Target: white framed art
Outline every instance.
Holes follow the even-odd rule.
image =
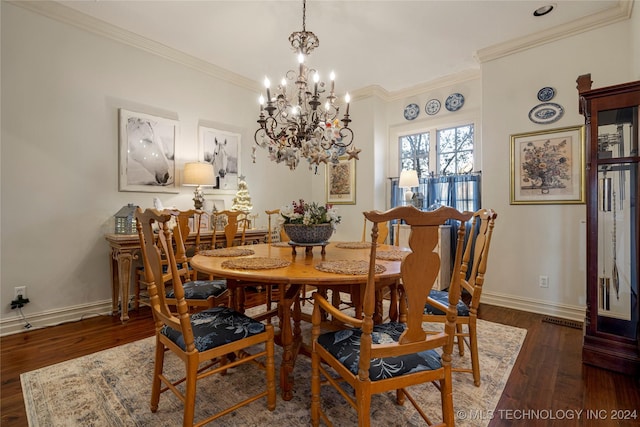
[[[238,188],[238,179],[240,172],[240,160],[241,134],[223,125],[217,125],[209,126],[200,124],[198,129],[199,141],[198,157],[199,161],[209,163],[213,165],[218,184],[216,188],[204,188],[205,194],[235,194]]]
[[[177,193],[175,167],[175,149],[179,128],[178,121],[149,114],[120,109],[119,114],[119,191],[150,192]]]

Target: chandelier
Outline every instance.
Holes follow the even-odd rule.
[[[341,156],[358,159],[359,150],[353,144],[353,132],[349,127],[349,106],[350,98],[348,92],[345,96],[346,109],[342,119],[338,119],[340,107],[335,103],[335,74],[331,71],[330,80],[330,89],[325,88],[325,83],[320,81],[319,73],[305,64],[305,59],[320,43],[314,32],[306,31],[306,0],[303,0],[302,31],[292,33],[289,38],[292,48],[298,54],[299,70],[289,70],[278,85],[272,98],[269,79],[265,77],[266,99],[260,95],[260,114],[257,122],[260,126],[253,137],[257,145],[268,150],[269,159],[278,163],[284,162],[292,170],[296,169],[302,157],[308,161],[310,171],[322,163],[338,163]],[[252,157],[255,164],[255,146]],[[326,93],[324,104],[321,99]],[[309,79],[314,80],[311,85]]]

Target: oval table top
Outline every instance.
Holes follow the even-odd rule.
[[[370,248],[344,248],[336,246],[341,242],[331,242],[324,247],[326,254],[321,254],[320,246],[314,247],[311,253],[306,252],[304,247],[297,247],[297,255],[293,255],[293,247],[274,244],[262,244],[242,246],[240,248],[253,250],[254,254],[240,257],[196,255],[191,259],[191,264],[194,269],[220,277],[245,281],[284,284],[309,284],[319,286],[328,286],[342,284],[354,284],[367,282],[367,274],[358,275],[327,272],[321,271],[314,267],[318,264],[325,261],[368,261],[370,256]],[[241,258],[258,258],[263,257],[278,260],[285,260],[291,263],[286,267],[250,270],[226,268],[221,265],[226,261]],[[377,275],[378,280],[394,280],[400,278],[400,261],[377,259],[375,264],[385,266],[385,271]],[[387,245],[378,245],[377,251],[409,251],[408,249]]]

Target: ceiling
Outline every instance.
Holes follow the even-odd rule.
[[[596,0],[446,1],[341,1],[309,0],[306,6],[306,29],[315,33],[321,44],[308,58],[307,65],[318,70],[324,81],[332,69],[336,74],[336,92],[350,91],[376,85],[390,92],[399,91],[472,69],[479,69],[478,53],[523,40],[539,39],[550,33],[558,34],[560,28],[571,28],[572,23],[604,15],[623,4],[628,4],[627,0]],[[302,31],[302,1],[152,1],[131,1],[95,0],[89,1],[59,1],[63,5],[260,83],[268,75],[272,81],[279,81],[286,71],[297,67],[297,60],[287,40],[292,31]],[[556,5],[551,13],[542,17],[533,17],[534,9],[552,2]]]

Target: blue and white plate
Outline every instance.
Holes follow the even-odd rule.
[[[413,120],[418,117],[420,111],[420,107],[417,104],[413,103],[406,106],[404,112],[404,116],[406,120]]]
[[[543,87],[538,91],[537,96],[538,100],[542,102],[547,102],[554,98],[555,94],[555,89],[551,87]]]
[[[435,99],[431,99],[426,103],[425,108],[425,112],[429,115],[434,115],[438,113],[441,107],[441,104],[439,100]]]
[[[452,94],[446,99],[445,104],[445,108],[449,111],[453,112],[459,110],[464,104],[464,97],[462,94],[458,93],[453,93],[455,94]]]
[[[556,103],[546,102],[538,105],[531,109],[529,113],[529,119],[533,122],[539,124],[546,124],[553,123],[560,119],[563,115],[564,111],[563,107]]]

